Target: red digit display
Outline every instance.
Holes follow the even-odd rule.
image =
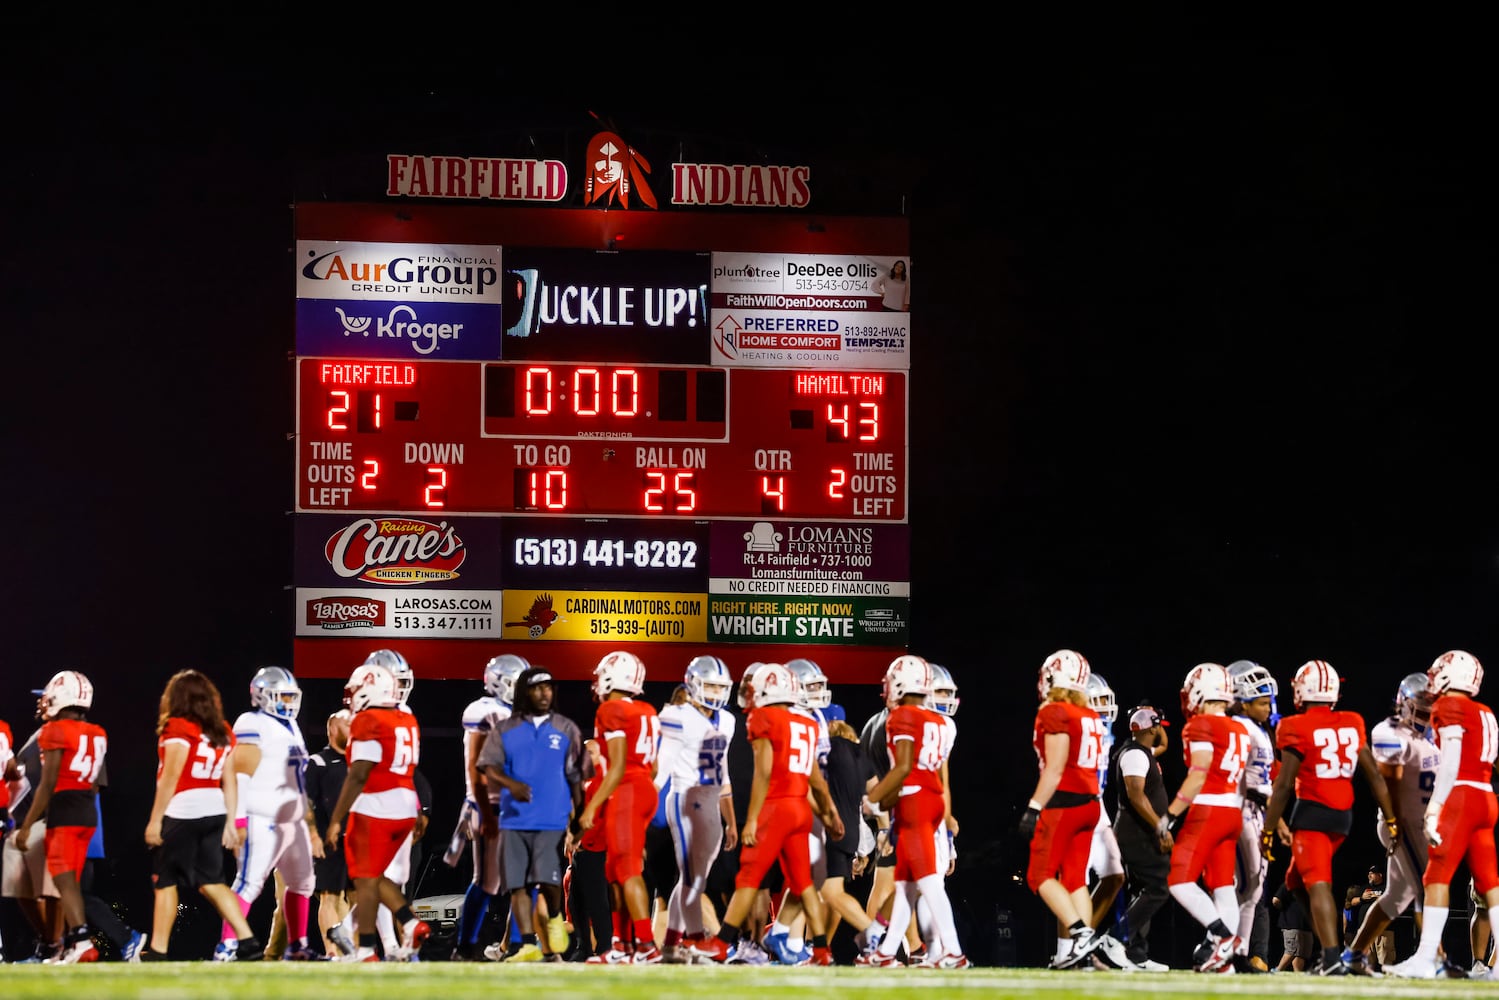
[[[455,361],[378,362],[302,357],[298,362],[298,511],[475,514],[538,513],[584,516],[780,518],[897,522],[907,520],[907,377],[904,371],[843,372],[734,367]]]

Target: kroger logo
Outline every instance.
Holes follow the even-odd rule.
[[[422,357],[438,351],[440,341],[459,339],[464,323],[422,323],[415,309],[406,304],[394,306],[386,317],[349,315],[343,308],[335,306],[346,337],[355,335],[367,338],[373,335],[377,340],[386,338],[411,341],[413,350]]]

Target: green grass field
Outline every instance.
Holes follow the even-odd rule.
[[[361,1000],[384,996],[406,1000],[454,1000],[461,997],[493,996],[496,990],[532,992],[540,1000],[586,997],[633,1000],[693,997],[702,1000],[775,1000],[816,994],[846,1000],[882,997],[918,988],[956,995],[1079,1000],[1101,996],[1135,998],[1168,995],[1175,1000],[1219,996],[1267,997],[1296,996],[1422,998],[1480,996],[1499,997],[1499,984],[1450,980],[1425,983],[1388,979],[1324,979],[1303,974],[1211,978],[1187,972],[1153,974],[1059,973],[1033,969],[976,969],[954,972],[910,970],[810,969],[694,966],[616,967],[569,965],[506,967],[492,964],[436,963],[370,965],[254,963],[228,965],[199,962],[152,965],[109,963],[74,967],[0,966],[0,996],[8,1000],[101,1000],[194,998],[217,1000],[352,997]]]

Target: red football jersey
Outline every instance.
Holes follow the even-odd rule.
[[[107,738],[103,728],[94,723],[78,719],[64,719],[49,720],[42,727],[38,735],[39,748],[44,752],[51,750],[62,750],[62,763],[53,794],[68,791],[92,792],[107,751]]]
[[[7,723],[0,721],[0,774],[14,756],[12,731]],[[0,780],[0,808],[8,808],[10,801],[9,783]]]
[[[348,760],[352,763],[355,759],[373,760],[374,764],[363,790],[363,794],[372,794],[397,789],[415,790],[413,773],[420,758],[420,731],[415,715],[396,707],[374,707],[358,712],[351,721]],[[358,758],[354,754],[356,743],[362,744]]]
[[[1331,809],[1344,810],[1352,808],[1354,797],[1352,776],[1356,768],[1359,752],[1367,743],[1364,719],[1356,712],[1335,709],[1325,704],[1311,704],[1300,714],[1283,717],[1276,728],[1276,748],[1295,751],[1301,759],[1295,781],[1295,798],[1317,802]]]
[[[760,739],[770,740],[774,762],[767,788],[767,798],[805,798],[809,790],[809,778],[816,763],[818,728],[816,720],[792,711],[788,706],[773,705],[756,708],[749,716],[745,732],[751,743]]]
[[[224,746],[214,747],[197,722],[181,717],[170,717],[158,740],[158,780],[161,773],[166,745],[173,742],[184,743],[188,751],[188,759],[179,776],[173,795],[196,789],[220,789],[223,769],[228,755],[236,743],[232,731],[227,731],[227,742]]]
[[[1499,753],[1499,727],[1491,708],[1468,697],[1445,695],[1437,699],[1432,710],[1431,725],[1437,734],[1438,745],[1444,755],[1449,752],[1448,741],[1443,739],[1443,730],[1459,727],[1462,734],[1456,780],[1475,782],[1485,786],[1490,786],[1494,763]]]
[[[1205,746],[1211,749],[1212,757],[1200,794],[1237,794],[1251,747],[1251,737],[1238,722],[1228,716],[1205,714],[1192,716],[1184,727],[1182,737],[1184,758],[1190,768],[1192,752]]]
[[[1099,795],[1098,770],[1102,763],[1104,725],[1094,710],[1065,701],[1043,703],[1037,714],[1034,728],[1033,743],[1039,764],[1044,771],[1045,761],[1045,736],[1052,733],[1066,733],[1069,737],[1069,760],[1064,768],[1057,790],[1095,796]]]
[[[655,760],[660,739],[660,723],[656,711],[649,703],[624,698],[604,700],[598,707],[595,718],[595,736],[607,759],[607,740],[612,737],[624,739],[626,751],[622,781],[629,781],[633,775],[643,775],[649,780],[652,776],[652,765]]]
[[[902,705],[891,710],[886,723],[887,752],[893,765],[896,758],[896,742],[903,740],[913,741],[913,769],[904,782],[904,786],[917,786],[939,794],[943,791],[940,770],[946,755],[946,748],[943,736],[945,717],[921,706]]]

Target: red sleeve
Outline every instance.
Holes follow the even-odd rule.
[[[196,744],[200,734],[199,728],[189,720],[179,717],[169,717],[165,726],[159,738],[159,744],[175,739],[183,740],[191,745]]]
[[[892,742],[898,737],[903,737],[915,740],[920,732],[921,724],[921,718],[906,706],[902,706],[893,711],[888,718],[886,726],[887,741]]]
[[[752,742],[757,739],[769,738],[771,734],[771,713],[767,711],[756,711],[750,715],[745,730],[747,738]]]
[[[1041,734],[1064,733],[1069,733],[1069,717],[1063,702],[1049,702],[1038,711],[1036,728]]]
[[[1303,736],[1299,727],[1296,723],[1300,716],[1291,716],[1281,720],[1277,727],[1276,736],[1276,748],[1297,752],[1298,756],[1306,757]]]
[[[372,740],[378,740],[381,736],[379,721],[372,713],[366,711],[356,714],[350,724],[350,742]]]
[[[38,745],[41,750],[66,750],[71,748],[72,741],[65,727],[55,719],[44,724],[38,735]]]

